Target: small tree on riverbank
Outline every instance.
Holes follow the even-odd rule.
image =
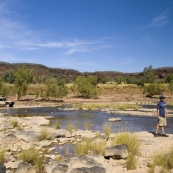
[[[24,67],[20,67],[16,73],[15,74],[15,83],[14,81],[15,85],[16,95],[16,100],[20,99],[21,96],[26,94],[27,88],[28,90],[28,85],[32,82],[33,78],[33,72],[31,70]]]
[[[59,84],[57,80],[53,78],[49,78],[51,79],[47,79],[45,82],[46,87],[45,90],[44,96],[47,97],[49,97],[62,98],[62,97],[67,95],[68,94],[68,90],[66,86],[64,85],[66,84],[61,83]]]
[[[99,91],[97,87],[97,79],[94,77],[88,77],[82,76],[78,76],[75,81],[73,88],[73,91],[77,93],[74,94],[80,95],[82,97],[87,98],[96,97],[99,93]]]

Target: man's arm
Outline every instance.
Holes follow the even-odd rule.
[[[157,109],[157,114],[159,120],[160,118],[160,111],[161,110]]]
[[[166,117],[169,117],[168,112],[166,107],[165,112]]]

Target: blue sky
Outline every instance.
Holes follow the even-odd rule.
[[[146,67],[152,64],[153,68],[173,66],[173,0],[14,0],[0,0],[0,61],[12,63],[19,63],[23,62],[41,64],[49,67],[58,68],[66,68],[75,69],[81,72],[108,71],[133,72],[141,72]]]

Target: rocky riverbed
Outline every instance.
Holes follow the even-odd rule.
[[[50,121],[45,117],[17,117],[7,116],[3,114],[0,114],[0,148],[1,150],[5,149],[5,158],[0,165],[0,173],[15,173],[13,172],[22,173],[36,173],[36,169],[34,165],[24,162],[17,157],[18,153],[22,150],[27,150],[33,148],[40,151],[46,151],[45,158],[46,156],[46,161],[43,165],[43,169],[42,173],[113,173],[118,172],[140,173],[138,172],[147,173],[148,171],[148,166],[152,161],[154,154],[161,151],[163,152],[168,150],[172,146],[173,142],[173,135],[169,133],[169,137],[154,137],[153,134],[146,131],[138,132],[135,133],[141,141],[140,154],[136,155],[137,161],[137,168],[134,170],[127,170],[126,162],[125,158],[129,157],[128,156],[127,148],[121,145],[119,149],[115,146],[115,148],[111,148],[111,153],[115,153],[112,157],[107,150],[110,146],[109,140],[118,134],[111,134],[107,140],[105,140],[106,144],[104,155],[95,155],[91,153],[84,156],[71,155],[70,153],[66,156],[62,156],[63,160],[59,161],[54,160],[60,154],[55,152],[51,151],[55,149],[54,145],[60,145],[62,146],[67,143],[75,144],[83,138],[91,138],[93,141],[96,140],[98,135],[102,139],[106,139],[105,134],[101,133],[98,131],[93,131],[76,129],[72,131],[72,133],[62,129],[57,129],[48,126]],[[143,111],[144,112],[148,111],[148,115],[152,116],[155,115],[156,111],[155,109],[142,109],[137,111],[131,110],[126,110],[125,114],[129,114],[133,115],[134,111],[136,115],[143,115]],[[45,128],[49,132],[49,136],[47,138],[42,140],[39,138],[41,129]],[[115,110],[114,111],[108,110],[101,110],[103,111],[107,111],[110,113],[124,113],[123,111]],[[14,120],[18,122],[18,127],[14,127],[12,123]],[[172,115],[172,111],[168,112]],[[115,159],[118,157],[120,159]]]

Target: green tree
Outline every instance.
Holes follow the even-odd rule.
[[[173,93],[173,79],[170,83],[169,81],[168,88],[168,90],[171,96]]]
[[[47,79],[45,82],[46,87],[45,92],[45,97],[49,97],[62,98],[62,97],[67,95],[68,94],[68,90],[66,86],[64,85],[66,84],[61,83],[59,84],[57,80],[54,78],[49,78],[51,79]]]
[[[13,70],[6,70],[3,75],[2,78],[4,82],[9,83],[10,83],[10,84],[14,82],[15,79],[14,72]]]
[[[167,77],[166,81],[169,83],[172,81],[173,81],[173,74],[169,74]]]
[[[95,97],[99,94],[99,90],[97,88],[96,82],[92,82],[96,80],[92,80],[95,79],[91,77],[79,76],[75,79],[73,90],[73,91],[77,91],[77,93],[81,96],[85,98]]]
[[[14,85],[15,83],[16,95],[17,93],[16,97],[17,101],[22,95],[25,95],[28,88],[28,85],[32,82],[33,78],[33,72],[29,69],[23,66],[22,68],[21,66],[15,74],[15,78]]]
[[[147,83],[154,83],[155,79],[154,71],[152,65],[148,66],[150,67],[145,67],[143,71],[144,75],[144,82]]]
[[[144,94],[146,94],[146,96],[151,97],[154,95],[158,95],[163,94],[163,93],[165,90],[165,89],[164,85],[160,84],[157,84],[154,83],[146,85],[144,87]]]
[[[121,84],[122,82],[126,82],[126,81],[125,77],[121,76],[115,76],[114,78],[114,82],[118,83],[116,84]]]

